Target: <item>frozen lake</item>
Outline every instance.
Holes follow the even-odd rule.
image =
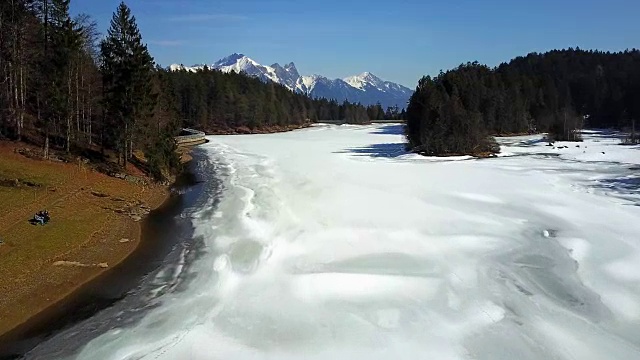
[[[204,240],[204,252],[188,266],[173,269],[188,282],[175,291],[166,291],[160,304],[133,325],[109,331],[84,346],[79,359],[614,359],[640,359],[640,148],[619,146],[613,134],[589,132],[583,144],[566,143],[567,148],[549,147],[536,136],[500,139],[503,153],[497,158],[478,160],[463,158],[426,158],[404,152],[401,125],[342,126],[320,125],[305,130],[271,135],[215,136],[204,146],[224,185],[220,204],[204,206],[192,216],[196,235]]]

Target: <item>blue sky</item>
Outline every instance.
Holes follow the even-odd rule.
[[[449,1],[409,0],[382,1],[376,0],[323,0],[315,1],[297,0],[127,0],[127,4],[135,15],[144,39],[157,63],[167,66],[173,63],[211,63],[234,52],[242,53],[267,66],[275,62],[283,64],[294,61],[302,75],[321,74],[332,78],[343,77],[369,71],[383,78],[413,88],[422,75],[433,75],[468,61],[477,61],[493,66],[519,55],[559,48],[575,47],[616,51],[628,48],[640,48],[640,0],[512,0],[453,0]],[[71,0],[72,13],[89,13],[97,20],[101,31],[106,32],[112,14],[121,0]]]

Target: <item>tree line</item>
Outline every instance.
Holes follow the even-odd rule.
[[[207,131],[226,131],[238,129],[250,130],[298,126],[305,123],[326,120],[337,120],[349,123],[365,123],[371,120],[394,119],[399,120],[404,114],[404,108],[401,112],[397,107],[384,110],[380,104],[365,106],[347,101],[339,102],[333,99],[312,99],[305,95],[293,92],[284,86],[270,82],[266,83],[258,79],[235,73],[224,73],[204,67],[196,72],[183,69],[176,71],[166,70],[165,75],[169,80],[176,97],[176,103],[185,125]]]
[[[431,155],[470,154],[496,151],[496,146],[488,135],[502,135],[537,132],[548,132],[555,140],[579,140],[579,130],[582,126],[623,128],[630,127],[640,116],[640,52],[636,49],[619,52],[586,51],[578,49],[553,50],[544,54],[532,53],[524,57],[518,57],[493,69],[475,62],[461,65],[457,68],[432,77],[426,76],[420,80],[407,109],[407,122],[406,133],[410,150]]]
[[[69,1],[57,0],[11,0],[0,3],[0,75],[2,87],[0,93],[0,134],[22,140],[26,130],[37,128],[45,137],[45,156],[48,151],[50,137],[55,143],[69,151],[73,142],[83,136],[85,141],[91,138],[91,123],[98,102],[94,95],[99,92],[98,81],[96,42],[97,38],[96,25],[89,16],[81,15],[72,20],[69,15]]]
[[[184,127],[219,132],[234,132],[238,130],[276,130],[321,120],[340,120],[350,123],[362,123],[377,119],[400,119],[405,113],[396,108],[383,109],[379,104],[367,107],[345,101],[310,98],[274,83],[266,83],[243,74],[224,73],[206,68],[197,72],[171,71],[158,67],[145,45],[130,9],[122,2],[114,12],[109,29],[104,37],[99,34],[96,23],[89,15],[83,14],[73,17],[69,13],[70,0],[9,0],[0,2],[0,138],[31,142],[42,146],[44,158],[48,158],[51,149],[71,154],[101,153],[104,160],[110,157],[119,165],[126,168],[128,162],[139,159],[136,150],[141,150],[151,174],[161,179],[164,170],[175,171],[179,166],[173,138]]]
[[[180,127],[177,110],[157,99],[174,99],[167,91],[165,79],[157,72],[152,58],[143,42],[134,17],[126,5],[122,2],[114,14],[106,37],[100,39],[96,23],[89,15],[82,14],[72,18],[69,12],[70,0],[10,0],[0,2],[0,137],[42,144],[44,158],[48,158],[51,147],[67,153],[112,152],[117,155],[117,162],[124,167],[134,156],[134,149],[142,149],[153,176],[162,177],[161,169],[176,169],[178,163],[172,136]]]

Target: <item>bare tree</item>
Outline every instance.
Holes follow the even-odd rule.
[[[80,50],[77,54],[75,80],[75,93],[76,107],[75,111],[76,121],[76,129],[77,133],[83,132],[88,145],[92,145],[92,126],[96,103],[96,97],[99,93],[100,81],[98,69],[99,49],[99,40],[100,34],[97,28],[97,23],[88,14],[80,14],[75,17],[74,22],[80,27]]]

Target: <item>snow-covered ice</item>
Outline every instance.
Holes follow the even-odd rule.
[[[404,152],[401,125],[351,126],[320,125],[304,130],[273,135],[213,136],[205,146],[211,161],[218,163],[225,186],[224,196],[215,211],[205,207],[193,220],[197,235],[205,240],[206,253],[188,268],[192,278],[186,290],[166,294],[162,303],[133,327],[114,330],[91,341],[79,355],[81,359],[573,359],[640,359],[640,201],[638,197],[640,148],[616,145],[619,141],[604,132],[589,132],[584,143],[567,143],[549,147],[536,136],[499,139],[504,148],[501,157],[481,160],[466,158],[426,158]]]

